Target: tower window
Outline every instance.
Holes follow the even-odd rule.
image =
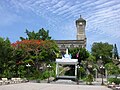
[[[71,46],[70,44],[70,48],[74,48],[74,47],[73,43]]]

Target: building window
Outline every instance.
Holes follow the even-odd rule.
[[[80,48],[82,48],[82,45],[79,45]]]
[[[74,48],[74,47],[73,43],[71,46],[70,44],[70,48]]]
[[[61,48],[65,48],[65,45],[61,45]]]

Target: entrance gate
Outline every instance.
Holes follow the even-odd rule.
[[[72,59],[68,58],[64,58],[62,59],[56,59],[56,79],[66,79],[77,80],[77,69],[78,59]],[[73,76],[60,76],[59,73],[59,66],[62,65],[75,65],[75,75]]]

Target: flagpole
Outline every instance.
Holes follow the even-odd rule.
[[[80,49],[76,55],[76,56],[78,59],[79,55]]]

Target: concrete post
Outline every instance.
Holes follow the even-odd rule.
[[[108,73],[106,68],[105,73],[106,79],[108,82]]]
[[[96,70],[96,76],[95,77],[97,81],[97,68]]]
[[[77,65],[75,63],[75,75],[77,78]]]
[[[58,77],[58,63],[56,63],[56,77]]]

